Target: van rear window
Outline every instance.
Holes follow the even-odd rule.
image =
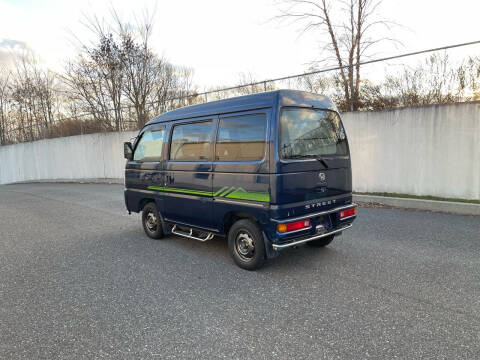
[[[280,158],[286,159],[318,158],[324,156],[342,156],[347,155],[347,149],[346,136],[339,116],[334,111],[300,108],[283,108],[280,117]]]

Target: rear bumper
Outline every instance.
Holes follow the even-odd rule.
[[[284,223],[296,221],[305,219],[312,218],[319,216],[331,214],[354,207],[355,207],[356,209],[357,205],[358,204],[354,203],[340,207],[336,207],[325,211],[307,214],[305,215],[293,218],[281,219],[282,220],[276,219],[272,219],[270,220],[276,223]],[[344,218],[345,221],[348,218]]]
[[[327,237],[332,235],[339,234],[343,231],[350,228],[357,215],[356,214],[349,216],[340,218],[340,213],[351,208],[357,208],[357,204],[353,203],[352,204],[341,206],[324,211],[308,214],[294,218],[280,219],[270,219],[272,224],[276,226],[279,224],[303,220],[310,220],[311,226],[304,230],[296,230],[284,233],[278,233],[275,229],[270,233],[271,247],[273,250],[277,251],[311,241]]]
[[[279,250],[290,247],[299,245],[300,244],[326,237],[339,233],[343,231],[352,227],[352,223],[347,225],[328,232],[304,238],[300,238],[288,243],[284,244],[272,244],[272,248],[275,250]]]

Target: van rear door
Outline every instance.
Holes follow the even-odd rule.
[[[273,179],[276,196],[274,200],[276,204],[294,204],[305,208],[304,204],[326,201],[351,194],[351,167],[348,144],[345,132],[339,116],[335,111],[311,108],[285,107],[280,110],[278,129],[278,154],[277,171]]]

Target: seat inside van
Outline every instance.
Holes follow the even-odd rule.
[[[259,160],[263,158],[264,153],[265,141],[243,141],[241,142],[217,142],[216,147],[216,160],[223,161],[238,161]]]

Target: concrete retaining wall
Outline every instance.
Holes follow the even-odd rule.
[[[100,178],[123,178],[123,174],[125,163],[123,156],[123,142],[135,136],[137,132],[125,132],[123,133],[102,133],[58,138],[5,146],[0,147],[0,184],[28,181],[43,180],[82,180]]]
[[[343,118],[350,143],[353,167],[353,187],[356,192],[383,192],[471,199],[480,199],[480,103],[463,103],[461,104],[428,106],[375,112],[344,113]],[[46,180],[83,180],[103,178],[123,178],[124,163],[122,143],[135,136],[136,132],[93,134],[38,141],[0,147],[0,184],[25,181]]]
[[[386,111],[347,113],[343,114],[343,120],[349,139],[352,157],[354,190],[358,192],[382,192],[473,199],[480,199],[480,103],[462,103],[458,104],[405,108]]]

